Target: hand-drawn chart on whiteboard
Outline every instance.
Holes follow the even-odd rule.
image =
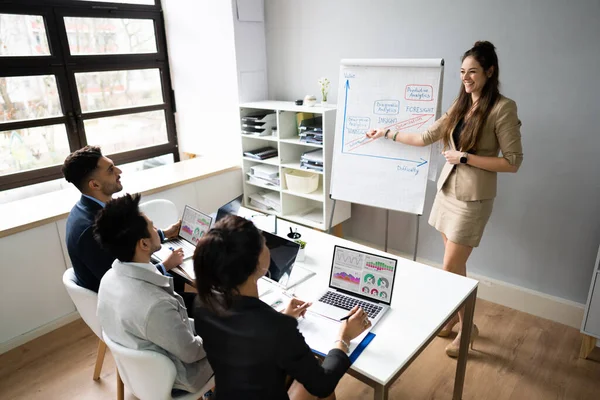
[[[415,147],[392,142],[391,138],[396,131],[415,133],[423,132],[438,118],[441,101],[440,88],[443,70],[443,61],[439,59],[421,60],[343,60],[340,71],[336,128],[331,189],[332,198],[367,205],[422,215],[432,147]],[[391,129],[389,138],[369,139],[364,135],[373,128]]]

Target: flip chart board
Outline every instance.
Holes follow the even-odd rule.
[[[390,128],[392,135],[396,131],[419,133],[424,131],[440,116],[443,67],[443,59],[360,59],[356,60],[342,60],[339,79],[338,105],[332,167],[331,188],[330,192],[333,199],[421,215],[423,211],[432,149],[428,147],[413,147],[381,138],[375,140],[366,138],[365,133],[372,128]]]

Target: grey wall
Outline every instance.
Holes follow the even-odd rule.
[[[598,120],[600,111],[600,1],[569,2],[557,0],[501,1],[481,0],[477,2],[461,0],[450,1],[316,0],[265,0],[269,94],[271,99],[286,100],[301,98],[306,94],[318,94],[317,78],[327,76],[334,82],[329,101],[336,102],[339,60],[343,58],[418,58],[443,57],[446,61],[443,108],[447,108],[457,93],[459,86],[460,55],[479,39],[489,40],[497,46],[500,62],[500,75],[503,93],[517,102],[521,120],[525,161],[517,175],[503,174],[499,177],[499,192],[490,221],[480,247],[473,252],[468,269],[479,274],[581,303],[586,301],[596,252],[600,241],[600,136]],[[354,205],[352,218],[345,226],[345,234],[377,243],[384,243],[384,211]],[[436,187],[431,181],[421,225],[419,257],[442,263],[443,247],[438,233],[426,223]],[[390,247],[411,252],[415,218],[392,212],[390,224]]]

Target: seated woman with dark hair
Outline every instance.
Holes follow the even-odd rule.
[[[217,223],[198,243],[194,256],[194,265],[199,302],[195,310],[195,323],[197,332],[203,338],[205,351],[215,374],[217,400],[266,400],[335,398],[334,389],[351,364],[347,355],[349,342],[371,325],[363,309],[356,308],[351,311],[352,316],[341,324],[339,336],[321,365],[314,356],[297,327],[297,318],[304,314],[309,304],[293,298],[283,313],[279,313],[258,299],[257,281],[269,270],[270,254],[260,231],[249,221],[237,216],[228,216]],[[286,380],[288,376],[295,380],[287,391]]]

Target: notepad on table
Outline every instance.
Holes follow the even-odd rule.
[[[322,356],[326,356],[329,351],[334,347],[334,343],[338,336],[341,322],[310,312],[310,308],[305,315],[305,318],[298,319],[298,328],[304,337],[306,342],[312,351]],[[350,353],[349,358],[352,363],[357,359],[364,349],[374,338],[375,334],[367,330],[350,342]]]

